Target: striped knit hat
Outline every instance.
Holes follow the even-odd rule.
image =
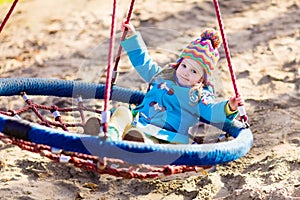
[[[206,81],[205,86],[211,87],[212,92],[214,92],[214,83],[212,75],[212,72],[215,68],[219,59],[219,54],[218,49],[221,44],[221,40],[219,35],[217,31],[213,29],[205,29],[202,33],[199,38],[191,42],[181,53],[177,62],[179,65],[184,58],[189,58],[194,60],[200,64],[203,68],[207,77],[206,76]]]

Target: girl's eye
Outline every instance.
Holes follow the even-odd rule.
[[[186,65],[184,64],[181,65],[183,66],[181,67],[186,68]]]
[[[191,71],[192,73],[197,74],[197,71],[192,69]]]

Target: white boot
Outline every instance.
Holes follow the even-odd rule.
[[[122,136],[125,129],[127,127],[131,125],[133,118],[131,111],[126,107],[122,106],[120,106],[114,111],[110,119],[109,126],[112,126],[118,130],[120,137],[119,139],[122,140],[121,136]]]

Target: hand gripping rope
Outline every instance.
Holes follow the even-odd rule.
[[[236,97],[239,97],[240,95],[236,84],[236,80],[231,61],[230,53],[226,37],[224,30],[223,22],[222,21],[221,14],[218,2],[217,0],[213,0],[217,18],[224,46],[224,48],[228,65],[235,93]],[[247,121],[248,121],[248,118],[246,114],[246,111],[243,104],[239,104],[238,108],[240,116],[240,120],[242,121],[246,129],[250,127]]]
[[[122,47],[120,43],[118,50],[115,61],[115,63],[112,76],[112,84],[115,84],[117,78],[117,74],[118,64],[119,63],[122,50]],[[125,23],[129,23],[132,14],[135,1],[136,0],[132,0],[130,6],[127,16]],[[125,38],[127,33],[127,28],[125,28],[122,35],[121,40],[122,42]]]

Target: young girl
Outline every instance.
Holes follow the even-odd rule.
[[[133,35],[124,40],[121,44],[123,48],[127,53],[132,64],[142,78],[151,84],[144,98],[142,103],[133,110],[134,118],[132,118],[131,113],[127,108],[118,108],[111,118],[111,123],[117,130],[123,134],[121,139],[143,142],[183,143],[184,144],[191,142],[188,132],[189,128],[199,122],[200,118],[207,122],[222,123],[226,120],[232,120],[236,117],[238,104],[242,102],[242,98],[232,97],[225,101],[214,103],[214,84],[212,76],[212,72],[216,66],[219,58],[218,49],[221,43],[218,33],[212,29],[207,29],[202,32],[201,37],[191,42],[181,53],[178,60],[175,64],[170,64],[166,67],[162,68],[155,63],[148,54],[146,46],[139,32],[136,32],[132,25],[123,23],[123,28],[126,27]],[[121,115],[122,117],[118,120]]]

